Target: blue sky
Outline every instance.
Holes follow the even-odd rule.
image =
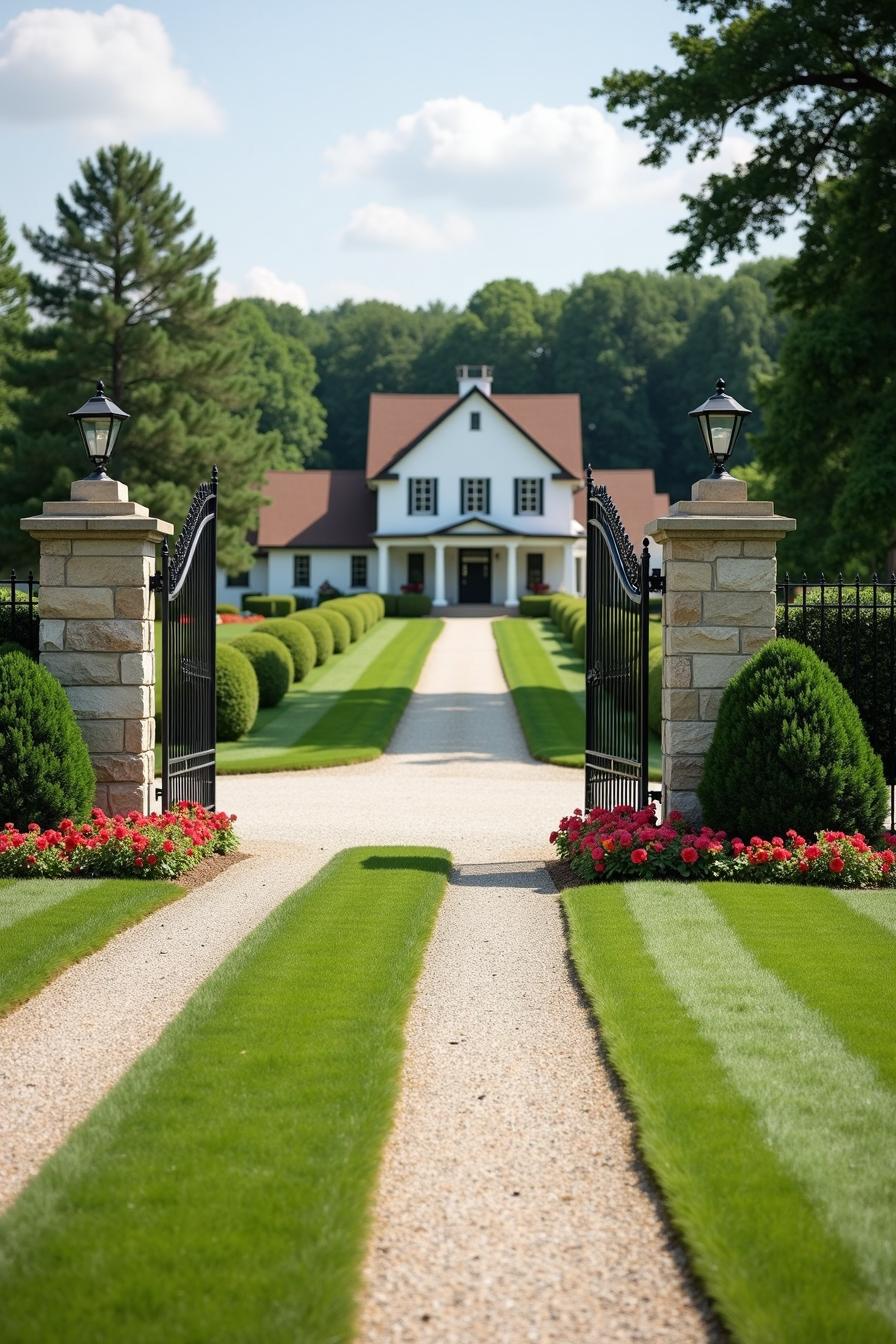
[[[639,167],[644,146],[588,97],[589,87],[611,69],[669,63],[668,33],[685,21],[671,0],[551,0],[454,0],[447,5],[361,0],[257,0],[183,0],[142,6],[73,4],[55,9],[30,8],[0,0],[0,207],[18,241],[22,223],[52,225],[54,195],[76,177],[78,160],[104,142],[124,138],[162,157],[169,178],[195,208],[198,226],[216,238],[223,295],[254,292],[320,307],[346,297],[388,297],[411,305],[436,300],[462,304],[482,282],[510,274],[531,280],[541,288],[571,284],[588,270],[663,268],[675,243],[667,231],[680,215],[679,192],[695,188],[705,170],[678,161],[662,171]],[[769,246],[775,252],[794,251],[794,235]],[[733,136],[727,154],[741,156],[749,147]]]

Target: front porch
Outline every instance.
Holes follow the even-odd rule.
[[[373,538],[378,554],[378,590],[384,593],[400,591],[405,585],[422,585],[418,590],[431,597],[435,608],[454,606],[500,606],[514,608],[535,583],[547,583],[551,592],[579,593],[584,578],[584,537],[543,537],[483,531],[456,532],[450,536],[431,535]]]

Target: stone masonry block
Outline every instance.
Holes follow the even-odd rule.
[[[108,587],[81,587],[74,589],[64,586],[50,586],[41,588],[40,597],[40,611],[42,617],[71,619],[90,620],[112,617],[114,610],[114,601],[113,590]]]
[[[667,783],[664,793],[666,813],[674,811],[681,813],[690,825],[696,828],[702,825],[702,811],[698,797],[695,791],[674,789]]]
[[[691,658],[684,656],[665,656],[663,660],[663,687],[677,689],[690,687],[692,683],[692,677]]]
[[[120,656],[120,680],[122,684],[154,684],[155,674],[155,660],[152,653],[143,652],[141,653],[125,653]]]
[[[106,784],[97,784],[95,789],[94,802],[93,806],[101,808],[108,816],[111,810],[109,806],[108,787]]]
[[[70,587],[127,586],[139,587],[148,584],[151,568],[150,558],[125,554],[118,556],[73,556],[67,561],[66,582]]]
[[[141,753],[153,750],[155,742],[155,722],[153,718],[130,720],[124,724],[123,744],[125,752],[134,753]]]
[[[665,568],[667,591],[672,592],[677,590],[690,591],[707,591],[712,588],[713,569],[709,562],[667,561]],[[742,561],[729,561],[728,563],[745,563]]]
[[[719,559],[715,564],[715,590],[740,592],[751,591],[774,591],[776,580],[776,567],[773,560],[761,559]]]
[[[746,558],[763,558],[767,559],[774,558],[776,553],[776,543],[772,541],[757,540],[753,541],[745,541],[743,547],[743,553]]]
[[[664,626],[695,625],[700,623],[702,611],[701,603],[702,593],[672,592],[664,600]]]
[[[740,632],[741,636],[741,652],[745,654],[753,654],[777,637],[775,628],[759,627],[743,627]]]
[[[673,790],[696,790],[702,779],[704,768],[704,759],[699,756],[686,756],[684,757],[674,757],[670,760],[667,772],[667,786]]]
[[[117,620],[69,620],[66,625],[65,640],[66,648],[73,650],[121,652],[143,652],[146,647],[146,635],[147,621]]]
[[[62,556],[55,556],[42,553],[40,559],[39,576],[41,585],[48,587],[56,586],[61,587],[65,585],[65,576],[66,558]]]
[[[140,781],[111,783],[107,786],[108,792],[108,799],[107,812],[112,815],[125,815],[132,810],[136,810],[142,813],[147,810],[148,790],[145,784]]]
[[[702,758],[711,743],[715,729],[715,722],[691,721],[667,721],[664,725],[664,735],[663,739],[664,753],[673,757],[685,755],[698,755]]]
[[[149,541],[129,540],[101,537],[96,539],[84,540],[73,540],[72,545],[72,556],[91,557],[108,557],[113,556],[143,558],[155,563],[155,543]]]
[[[40,622],[40,635],[39,633],[41,655],[48,651],[61,651],[64,646],[64,641],[66,622],[61,619],[48,620],[42,618]]]
[[[120,685],[119,654],[103,652],[82,652],[66,651],[45,653],[42,658],[43,665],[65,686],[92,685]]]
[[[90,753],[114,753],[126,750],[126,723],[121,720],[84,720],[79,726]]]
[[[673,654],[696,653],[732,653],[740,651],[740,631],[738,627],[701,625],[681,628],[673,628],[668,631],[668,651]]]
[[[701,717],[699,706],[699,694],[696,690],[686,689],[663,689],[662,694],[662,716],[664,720],[693,720]]]
[[[775,596],[770,590],[763,592],[715,592],[703,594],[703,621],[711,625],[763,626],[770,627],[774,625],[775,611]]]
[[[694,654],[692,658],[692,668],[693,686],[702,689],[723,689],[747,659],[741,655],[722,655]]]
[[[664,549],[664,558],[668,561],[712,561],[722,557],[740,557],[743,553],[743,543],[738,540],[706,540],[673,536],[666,543]]]
[[[152,611],[152,596],[147,586],[142,587],[119,587],[114,590],[114,613],[116,617],[132,618],[145,620],[151,619]]]
[[[41,557],[46,556],[69,556],[72,552],[72,543],[68,540],[48,540],[41,540],[40,547]]]
[[[700,690],[699,695],[699,718],[705,721],[712,721],[717,719],[723,691],[719,690]]]
[[[74,686],[65,688],[69,700],[77,716],[84,719],[142,719],[149,716],[151,688],[147,686]]]
[[[129,781],[144,782],[144,758],[142,754],[121,754],[98,754],[91,757],[96,777],[99,782],[110,782]]]

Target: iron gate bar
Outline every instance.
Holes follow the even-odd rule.
[[[0,621],[0,642],[8,641],[22,645],[35,661],[39,660],[39,619],[37,594],[40,585],[30,569],[26,580],[20,580],[14,568],[7,579],[0,579],[0,616],[5,608],[9,611],[8,632],[5,628],[6,622]],[[4,590],[8,586],[8,596]]]
[[[176,801],[196,802],[213,809],[215,805],[216,708],[215,697],[215,647],[216,536],[218,471],[214,466],[210,482],[202,482],[195,493],[172,555],[166,539],[161,546],[161,569],[151,584],[161,597],[163,692],[161,736],[162,761],[160,797],[165,811]]]

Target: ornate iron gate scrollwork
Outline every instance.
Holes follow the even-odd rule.
[[[595,490],[590,467],[587,473],[586,638],[586,709],[585,808],[612,807],[622,803],[641,808],[649,801],[648,770],[648,717],[649,593],[664,591],[659,571],[650,572],[648,543],[645,539],[640,555],[635,552],[613,501],[603,485]]]
[[[194,496],[172,555],[166,540],[162,546],[162,567],[151,583],[161,599],[162,704],[161,727],[162,769],[160,794],[163,810],[180,801],[196,802],[213,809],[215,805],[216,702],[215,689],[216,622],[215,605],[216,571],[217,468],[213,468],[210,482],[201,483]]]

